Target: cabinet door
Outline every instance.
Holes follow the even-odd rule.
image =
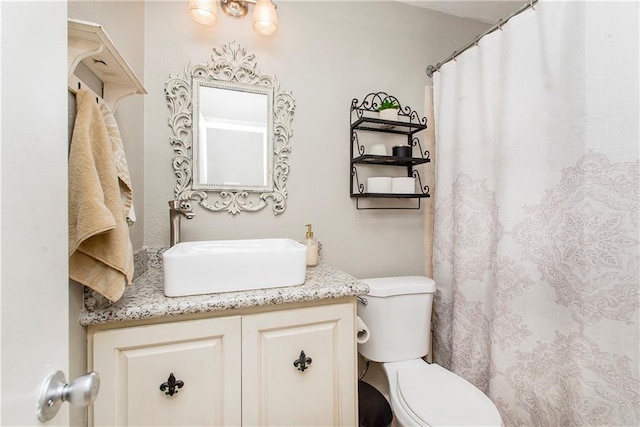
[[[93,421],[95,425],[122,426],[152,425],[157,426],[167,425],[182,426],[193,425],[228,426],[241,424],[240,394],[241,390],[241,321],[239,316],[222,318],[187,321],[96,332],[93,337],[93,367],[101,376],[101,392],[93,407]],[[170,389],[160,390],[162,384],[170,385],[170,374],[183,383],[172,396],[166,394]]]
[[[279,311],[244,316],[242,325],[243,343],[242,361],[243,377],[243,424],[247,426],[323,426],[356,425],[356,383],[355,305],[348,303]],[[310,360],[302,372],[293,363],[300,358],[302,351]]]

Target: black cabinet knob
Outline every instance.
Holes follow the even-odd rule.
[[[309,356],[308,358],[304,352],[305,351],[301,351],[299,358],[294,361],[293,364],[299,371],[304,372],[312,362],[312,360]]]
[[[182,388],[184,386],[184,382],[180,380],[176,380],[176,379],[173,373],[170,374],[166,382],[162,383],[159,388],[166,394],[164,395],[172,396],[177,393],[178,393],[178,389]]]

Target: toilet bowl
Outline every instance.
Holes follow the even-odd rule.
[[[358,303],[358,314],[369,330],[369,341],[358,345],[359,352],[365,359],[381,363],[389,385],[389,398],[397,422],[401,427],[422,426],[502,426],[502,420],[496,407],[485,394],[463,378],[434,363],[430,364],[421,359],[430,351],[430,334],[431,312],[435,287],[433,280],[422,276],[405,276],[362,280],[369,285],[370,291],[366,298],[366,305]]]
[[[410,361],[392,362],[382,364],[389,383],[391,405],[395,415],[397,423],[402,426],[502,426],[501,417],[495,406],[487,396],[467,381],[455,374],[436,364],[429,364],[420,359],[415,359]]]

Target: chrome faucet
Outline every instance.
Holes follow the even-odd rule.
[[[174,246],[175,244],[180,242],[180,226],[181,216],[183,216],[187,219],[192,219],[195,215],[191,204],[189,200],[170,200],[168,203],[170,207],[170,246]]]

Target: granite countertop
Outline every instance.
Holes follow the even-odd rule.
[[[368,293],[368,286],[363,282],[338,269],[322,263],[315,267],[307,269],[305,283],[298,286],[180,297],[165,297],[163,290],[163,275],[161,265],[155,264],[137,277],[117,302],[111,303],[93,291],[85,292],[84,305],[80,318],[80,323],[85,326],[134,320],[161,318],[173,316],[282,304],[333,299]]]

